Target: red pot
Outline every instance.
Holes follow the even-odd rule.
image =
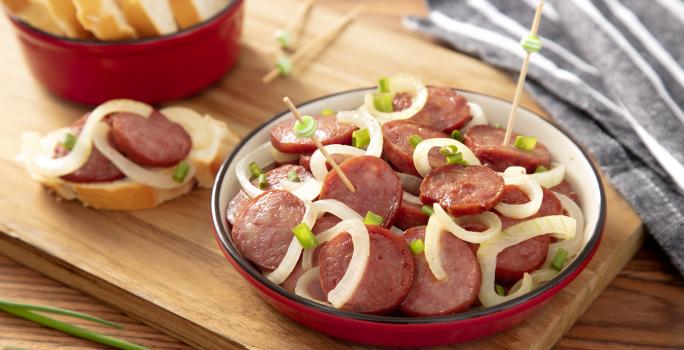
[[[55,36],[38,30],[11,16],[25,58],[35,78],[49,91],[70,100],[87,104],[98,104],[114,98],[127,98],[153,103],[184,97],[199,91],[222,77],[236,62],[239,52],[239,44],[244,12],[243,0],[234,0],[228,7],[209,20],[176,33],[156,38],[108,43],[89,40],[76,40]]]

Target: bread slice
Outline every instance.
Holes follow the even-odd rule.
[[[46,0],[1,0],[3,4],[9,11],[13,15],[37,29],[59,36],[64,36],[65,32],[52,15]]]
[[[134,39],[138,37],[137,33],[131,25],[127,22],[123,13],[115,0],[72,0],[77,10],[77,18],[83,27],[90,31],[100,40],[119,40]]]
[[[163,35],[172,33],[178,30],[169,1],[170,0],[119,0],[119,4],[128,22],[136,31],[140,37],[150,37]]]
[[[193,149],[188,160],[196,170],[194,177],[181,186],[170,189],[153,188],[133,181],[127,178],[111,182],[95,183],[78,183],[66,181],[60,178],[47,178],[31,171],[27,168],[30,176],[63,200],[78,200],[85,206],[98,209],[113,210],[136,210],[153,208],[164,202],[181,196],[188,193],[196,186],[203,188],[211,188],[217,172],[232,146],[238,142],[239,137],[235,134],[222,122],[205,115],[201,121],[206,124],[207,135],[202,139],[208,139],[206,145],[200,150]]]
[[[48,9],[53,19],[65,34],[68,38],[86,39],[91,38],[94,36],[84,28],[78,20],[76,14],[76,8],[72,0],[47,0]]]
[[[175,18],[181,28],[186,28],[210,18],[230,4],[230,0],[170,0],[171,5]]]

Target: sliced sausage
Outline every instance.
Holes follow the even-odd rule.
[[[299,158],[299,164],[305,168],[305,169],[311,171],[310,164],[312,154],[302,154]],[[331,156],[335,161],[338,165],[347,160],[353,157],[353,156],[345,154],[332,154]],[[326,166],[329,171],[333,169],[332,168],[329,163],[326,162]]]
[[[383,217],[383,227],[391,227],[402,200],[403,190],[400,179],[388,164],[380,158],[369,156],[358,156],[350,159],[340,164],[340,168],[354,186],[356,191],[354,192],[349,191],[335,171],[329,172],[323,182],[319,199],[336,199],[344,203],[363,217],[369,211]]]
[[[367,267],[358,287],[352,297],[341,309],[364,313],[381,314],[389,312],[397,308],[409,292],[414,276],[414,262],[411,251],[402,238],[379,226],[367,226],[369,232],[370,244],[370,254]],[[353,244],[349,234],[343,233],[331,240],[320,250],[320,266],[321,286],[326,295],[335,287],[345,274],[353,253]]]
[[[90,156],[83,166],[75,171],[61,177],[64,180],[79,183],[88,183],[109,182],[125,178],[125,175],[107,158],[95,147],[93,147]],[[76,136],[80,135],[89,114],[86,114],[73,123],[71,127],[71,132]],[[54,158],[60,158],[71,152],[59,144],[55,147]]]
[[[403,230],[418,226],[426,225],[429,217],[422,212],[420,207],[414,204],[408,202],[404,200],[401,205],[397,214],[393,225]]]
[[[439,203],[444,209],[454,216],[473,215],[481,213],[494,207],[503,197],[504,189],[504,181],[497,173],[486,167],[480,166],[447,165],[433,170],[425,177],[420,186],[420,200],[426,204]]]
[[[110,137],[114,146],[129,159],[142,166],[161,167],[173,166],[186,158],[192,149],[192,141],[190,135],[178,124],[170,121],[158,111],[154,110],[148,118],[131,113],[115,113],[110,116],[111,129]]]
[[[296,121],[293,117],[281,122],[272,128],[270,132],[272,145],[278,150],[285,153],[312,153],[317,149],[315,144],[308,138],[298,138],[293,131],[293,127]],[[323,145],[334,144],[351,144],[352,134],[357,128],[348,124],[338,123],[336,116],[319,116],[312,117],[317,121],[317,128],[315,133]]]
[[[454,130],[460,129],[472,119],[472,116],[466,99],[451,88],[443,87],[428,87],[428,99],[424,107],[414,116],[410,120],[418,124],[427,126],[450,133]]]
[[[414,147],[408,142],[412,135],[419,135],[422,139],[439,138],[444,138],[449,137],[444,133],[435,129],[404,120],[398,120],[386,123],[382,126],[383,140],[383,154],[389,162],[402,172],[417,175],[419,174],[414,165],[413,158]],[[445,165],[446,161],[445,157],[440,154],[438,148],[433,148],[429,153],[429,158],[430,164],[433,168]]]
[[[505,134],[505,129],[487,125],[478,125],[468,129],[464,137],[464,144],[472,150],[481,163],[490,167],[494,170],[501,172],[511,166],[520,166],[525,168],[528,173],[533,173],[538,166],[542,165],[548,168],[550,165],[550,156],[548,150],[541,142],[537,142],[535,148],[531,151],[523,151],[513,147],[517,134],[513,133],[509,145],[502,145]]]
[[[564,180],[557,185],[549,189],[551,190],[551,191],[566,195],[568,197],[576,203],[579,204],[579,198],[577,194],[572,187],[568,181]]]
[[[313,176],[303,167],[295,165],[287,164],[266,172],[267,179],[269,184],[264,190],[273,189],[283,189],[281,182],[286,179],[288,179],[289,172],[293,170],[296,171],[301,181],[305,181]],[[233,225],[237,216],[250,200],[250,198],[241,190],[228,204],[226,215],[227,221]],[[256,186],[256,179],[251,182]]]
[[[301,263],[301,258],[295,268],[285,281],[281,283],[282,288],[294,293],[296,284],[298,280],[304,272]],[[327,217],[325,216],[318,219],[311,231],[316,235],[317,235],[331,228],[342,220],[336,217]],[[315,267],[319,265],[319,257],[321,248],[327,243],[322,243],[315,248],[312,260],[312,267]],[[321,300],[325,300],[324,296]],[[318,286],[319,290],[320,286]]]
[[[497,255],[496,278],[498,281],[506,283],[513,283],[522,278],[525,272],[531,272],[540,268],[546,260],[548,248],[552,238],[548,235],[537,236],[507,248],[502,251]],[[503,229],[524,221],[539,217],[564,214],[560,201],[550,190],[543,189],[543,200],[539,211],[535,214],[527,218],[521,219],[514,219],[499,215],[502,221],[502,227]],[[529,202],[529,197],[521,190],[516,186],[506,186],[504,197],[502,201],[509,204],[520,204]]]
[[[301,222],[305,212],[305,204],[298,198],[289,192],[277,190],[270,190],[251,200],[238,216],[231,231],[233,242],[242,255],[263,270],[273,270],[278,267],[285,255],[289,245],[293,238],[292,228]]]
[[[400,310],[405,314],[412,316],[431,316],[451,314],[466,311],[477,299],[481,284],[481,275],[480,268],[475,255],[468,244],[451,234],[443,232],[440,244],[440,255],[446,276],[443,280],[437,280],[432,273],[426,260],[424,253],[414,255],[415,265],[415,274],[410,292],[400,306]],[[425,231],[425,226],[410,229],[404,234],[404,239],[408,245],[416,239],[424,239]]]

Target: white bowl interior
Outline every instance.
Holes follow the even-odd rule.
[[[601,200],[599,180],[596,176],[589,161],[584,155],[579,147],[561,131],[535,114],[525,109],[518,109],[518,116],[514,130],[519,134],[534,136],[548,148],[553,161],[566,164],[566,178],[579,196],[580,206],[585,216],[585,230],[583,248],[598,230],[594,230],[598,224],[602,205]],[[304,114],[317,114],[326,107],[337,111],[355,109],[362,104],[363,97],[367,90],[356,90],[309,102],[298,107]],[[510,108],[510,103],[496,98],[475,93],[459,91],[469,101],[480,105],[491,123],[505,125]],[[235,175],[235,166],[238,161],[233,161],[229,166],[228,170],[220,187],[219,197],[220,203],[221,223],[226,231],[230,232],[225,219],[227,203],[241,190]],[[270,130],[272,126],[287,118],[293,118],[289,112],[267,124],[255,133],[251,139],[247,140],[233,159],[240,159],[252,150],[261,145],[270,141]]]

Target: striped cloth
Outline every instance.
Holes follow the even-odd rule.
[[[684,3],[680,0],[548,0],[545,5],[540,31],[543,47],[539,53],[532,55],[526,88],[541,105],[591,150],[612,183],[639,213],[647,229],[667,253],[680,272],[684,274],[684,146],[684,35]],[[515,72],[519,70],[524,53],[519,43],[520,38],[528,33],[537,0],[427,0],[431,12],[427,18],[406,17],[405,26],[444,40],[458,50],[478,57],[488,63]]]

